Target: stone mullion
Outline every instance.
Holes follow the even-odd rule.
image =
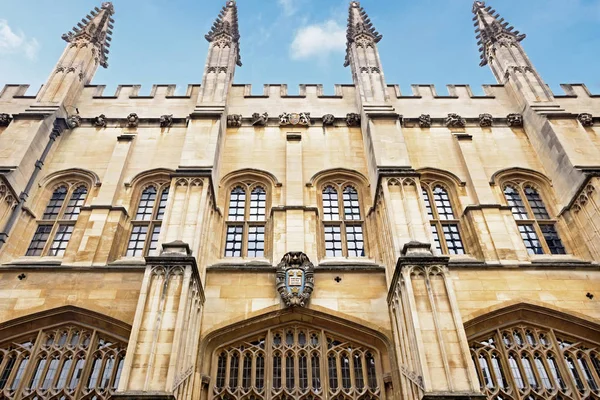
[[[397,291],[394,296],[393,303],[391,307],[392,320],[394,325],[392,331],[394,338],[395,350],[396,356],[401,365],[399,365],[400,369],[402,368],[402,365],[406,365],[406,359],[407,355],[405,351],[406,347],[404,343],[404,337],[403,332],[399,331],[402,329],[399,322],[398,317],[398,310]],[[402,393],[402,398],[409,399],[408,395],[406,391],[410,384],[410,383],[402,373],[400,373],[401,381],[400,389]]]
[[[153,324],[153,334],[147,366],[145,383],[144,384],[144,391],[149,390],[151,382],[155,359],[156,359],[156,351],[158,344],[158,340],[161,324],[162,326],[162,317],[164,313],[165,304],[167,300],[169,281],[171,271],[167,268],[163,268],[163,274],[155,274],[156,280],[155,286],[158,290],[157,296],[153,299],[154,301],[155,307],[151,307],[156,311],[156,319]]]

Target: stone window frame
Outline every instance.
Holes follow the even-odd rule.
[[[245,179],[241,177],[238,179],[230,179],[224,191],[225,196],[224,228],[223,233],[222,248],[220,253],[222,258],[229,259],[268,259],[270,247],[268,243],[268,226],[270,218],[272,193],[272,185],[265,180],[257,177],[248,177]],[[264,239],[263,248],[263,255],[254,257],[248,255],[249,232],[252,227],[258,228],[262,227]],[[245,195],[243,220],[231,220],[229,215],[230,209],[232,192],[237,188],[241,188]],[[250,215],[252,201],[251,197],[254,190],[259,188],[263,189],[265,193],[265,207],[263,220],[251,220],[251,213]],[[230,228],[241,227],[242,229],[240,256],[227,256],[228,233]]]

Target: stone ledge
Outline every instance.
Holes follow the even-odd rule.
[[[111,396],[111,399],[130,400],[176,400],[175,396],[169,393],[161,392],[128,392],[126,393],[116,393]]]
[[[476,393],[455,393],[441,392],[439,393],[427,393],[423,395],[422,400],[484,400],[487,398],[485,395]]]

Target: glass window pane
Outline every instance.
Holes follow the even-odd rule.
[[[367,369],[367,375],[369,388],[374,391],[377,390],[378,386],[377,381],[377,375],[374,356],[370,353],[367,353],[365,359],[366,359]]]
[[[504,194],[508,205],[512,207],[512,212],[515,219],[520,220],[524,220],[529,218],[526,208],[521,197],[519,193],[516,189],[511,186],[507,186],[504,190]]]
[[[50,200],[45,210],[42,218],[45,220],[52,220],[57,219],[59,213],[65,200],[68,190],[66,186],[61,186],[54,191]]]
[[[348,251],[348,257],[363,257],[365,256],[363,235],[362,226],[360,225],[346,225],[346,236]]]
[[[128,245],[126,256],[131,257],[139,257],[144,256],[144,252],[145,242],[147,237],[148,231],[148,226],[144,225],[134,225],[132,231]]]
[[[152,220],[153,211],[156,200],[157,192],[156,187],[150,186],[143,191],[140,200],[136,214],[135,220],[142,221],[148,221]]]
[[[342,249],[341,230],[340,226],[324,226],[325,236],[325,244],[326,256],[331,257],[342,257],[343,255]]]
[[[541,224],[540,227],[545,240],[550,250],[551,254],[566,254],[566,250],[554,225]]]
[[[433,238],[434,243],[433,243],[436,250],[440,253],[442,253],[442,250],[440,237],[438,231],[437,225],[433,224],[431,226],[431,230]]]
[[[445,240],[448,251],[448,254],[458,255],[465,254],[465,252],[458,226],[457,224],[444,224],[442,226]]]
[[[237,187],[232,190],[230,197],[228,218],[229,221],[244,221],[245,217],[246,194],[244,189],[241,187]]]
[[[156,220],[163,220],[167,205],[169,193],[169,186],[162,191],[160,199],[157,210],[157,213]]]
[[[551,219],[544,204],[537,190],[531,187],[526,187],[524,191],[527,199],[532,210],[534,215],[535,219]]]
[[[79,215],[82,207],[84,203],[87,196],[87,187],[81,186],[74,191],[68,203],[63,216],[63,219],[68,220],[75,220]]]
[[[344,215],[346,220],[361,220],[359,201],[358,193],[356,189],[348,185],[343,191]]]
[[[436,210],[438,215],[438,219],[443,220],[454,220],[455,218],[447,190],[440,186],[436,186],[433,190],[434,202],[435,202]]]
[[[265,221],[266,205],[266,192],[262,187],[257,187],[251,192],[250,212],[249,221]]]
[[[243,226],[228,226],[227,229],[225,249],[225,257],[241,257],[242,255]]]
[[[159,252],[157,248],[158,243],[161,229],[161,225],[155,225],[152,230],[148,251],[149,255],[158,255]]]
[[[239,365],[239,356],[237,353],[233,353],[230,358],[229,377],[229,388],[230,390],[234,390],[236,389],[238,385]]]
[[[227,361],[227,357],[225,353],[221,353],[219,356],[218,360],[217,369],[217,374],[215,386],[219,390],[223,389],[225,387],[226,367]]]
[[[342,388],[347,391],[351,388],[350,367],[350,360],[347,354],[343,353],[340,360],[341,364],[341,372],[342,384]]]
[[[294,380],[294,355],[290,353],[286,356],[286,388],[290,391],[294,389],[295,385]]]
[[[264,249],[265,227],[263,226],[250,226],[248,229],[248,256],[253,258],[258,257],[264,257]]]
[[[338,387],[337,361],[336,356],[332,354],[328,356],[328,366],[329,382],[329,386],[331,391],[335,391]]]
[[[26,256],[41,256],[44,248],[50,236],[52,229],[52,225],[41,225],[38,226],[33,238],[26,253]]]
[[[328,221],[335,221],[340,220],[339,213],[338,194],[336,190],[331,186],[327,186],[323,191],[323,220]]]
[[[281,387],[281,357],[278,353],[273,356],[273,388],[276,389],[280,389]]]
[[[429,219],[435,219],[434,213],[433,210],[431,203],[431,199],[430,198],[429,193],[425,187],[422,187],[422,193],[426,208]]]
[[[49,254],[51,256],[57,256],[62,257],[64,254],[69,241],[72,235],[74,229],[74,225],[59,225],[50,249]]]
[[[528,252],[531,255],[539,254],[543,254],[543,249],[536,233],[533,225],[525,224],[527,225],[518,225],[518,228]]]

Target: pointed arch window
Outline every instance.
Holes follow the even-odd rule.
[[[517,400],[542,399],[588,399],[600,396],[600,366],[598,362],[600,353],[600,344],[579,339],[555,330],[526,324],[518,324],[495,330],[489,334],[470,340],[470,349],[482,391],[491,399],[510,399]]]
[[[335,184],[331,183],[324,186],[321,193],[322,197],[322,217],[324,236],[325,257],[365,257],[365,250],[363,224],[360,201],[359,192],[354,186],[346,184]]]
[[[160,235],[163,220],[167,205],[169,193],[169,187],[167,182],[162,184],[153,184],[144,188],[140,196],[132,223],[131,232],[126,251],[126,257],[140,257],[148,255],[155,255],[157,251],[158,240]]]
[[[77,399],[81,398],[108,399],[116,390],[124,364],[126,344],[115,337],[100,331],[71,324],[67,324],[37,331],[0,343],[0,398],[13,400],[22,399]]]
[[[87,197],[88,189],[84,184],[69,185],[65,183],[60,185],[54,190],[42,216],[42,220],[38,221],[38,225],[26,253],[26,256],[42,256],[44,255],[62,257],[64,254],[73,232],[75,224]]]
[[[438,251],[443,254],[460,255],[465,254],[465,249],[461,235],[460,222],[456,216],[450,197],[448,190],[444,187],[438,184],[433,185],[425,183],[422,186],[422,193],[430,223],[435,246]]]
[[[526,183],[510,183],[504,186],[503,193],[508,205],[512,208],[512,212],[516,222],[523,241],[527,250],[530,255],[541,254],[566,254],[566,251],[556,227],[556,220],[552,218],[541,196],[538,191],[533,185]]]
[[[267,208],[267,190],[261,185],[252,185],[240,184],[233,187],[229,194],[229,199],[227,217],[224,257],[232,257],[263,258],[265,255],[265,235]]]

